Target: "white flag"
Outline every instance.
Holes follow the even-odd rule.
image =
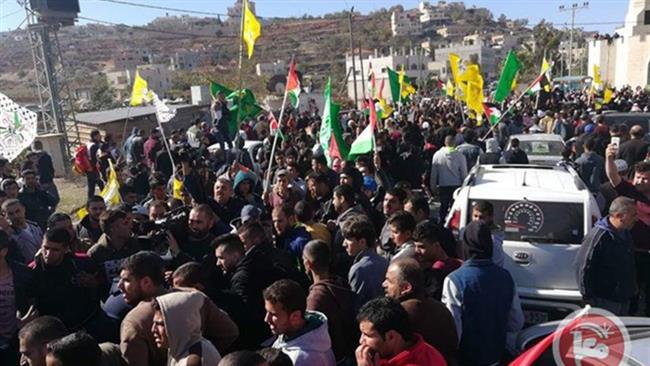
[[[25,108],[18,105],[5,95],[0,92],[0,156],[12,161],[21,154],[23,150],[31,145],[37,135],[37,114]]]
[[[170,121],[175,115],[176,111],[169,108],[155,93],[151,92],[153,95],[153,103],[156,109],[156,114],[157,118],[160,123],[165,123]]]

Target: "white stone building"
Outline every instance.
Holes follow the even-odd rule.
[[[393,36],[397,36],[418,35],[422,34],[422,24],[420,21],[420,15],[417,9],[405,11],[402,12],[398,11],[394,11],[391,15],[391,28]]]
[[[139,65],[136,69],[141,77],[147,80],[148,88],[158,94],[162,99],[171,86],[172,77],[167,65],[161,64],[151,64],[147,65]]]
[[[593,77],[593,65],[600,66],[601,79],[605,82],[616,87],[621,87],[625,85],[635,86],[645,86],[650,84],[650,0],[629,0],[628,9],[624,26],[617,29],[614,37],[599,37],[588,42],[588,74]]]
[[[257,76],[266,76],[271,77],[277,75],[286,75],[288,71],[288,67],[287,63],[283,60],[278,60],[271,63],[260,63],[256,64],[256,72]]]
[[[422,49],[413,49],[409,50],[403,49],[399,52],[392,52],[388,55],[383,56],[379,55],[377,51],[360,62],[359,56],[355,54],[357,94],[359,100],[363,99],[364,91],[367,93],[367,80],[371,70],[375,72],[376,88],[378,93],[382,80],[384,80],[384,87],[382,96],[388,101],[392,101],[388,77],[387,67],[397,72],[402,69],[402,65],[404,65],[405,74],[414,82],[427,78],[429,74],[428,65],[431,60]],[[347,82],[347,94],[350,99],[354,101],[354,78],[350,72]],[[352,70],[352,59],[348,53],[346,56],[346,70]],[[363,67],[363,76],[360,68]]]
[[[188,70],[192,70],[198,67],[201,55],[199,51],[195,50],[177,50],[171,55],[170,60],[170,64],[169,69],[172,71]]]

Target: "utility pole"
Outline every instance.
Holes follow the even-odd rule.
[[[355,51],[353,39],[352,21],[354,6],[350,9],[348,21],[349,27],[349,32],[350,52],[352,59],[352,69],[354,93],[354,102],[355,108],[358,104],[357,85],[356,72]]]
[[[583,2],[581,6],[577,3],[574,3],[569,7],[562,5],[558,8],[560,12],[566,12],[571,11],[571,18],[570,39],[569,44],[568,65],[568,76],[570,77],[572,76],[573,56],[572,51],[573,53],[573,32],[575,25],[575,15],[578,10],[587,9],[590,4],[587,2]]]
[[[366,77],[364,73],[364,72],[361,43],[359,41],[358,51],[360,64],[360,68],[362,85],[362,103],[365,103],[366,97],[365,91],[366,85]]]

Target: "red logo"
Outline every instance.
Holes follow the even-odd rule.
[[[558,328],[553,339],[553,353],[556,364],[564,366],[608,366],[624,364],[631,347],[627,330],[619,318],[607,311],[597,308],[588,308],[574,312],[562,321]]]

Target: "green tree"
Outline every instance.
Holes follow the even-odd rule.
[[[94,111],[100,110],[111,109],[117,107],[118,103],[115,98],[116,94],[114,89],[110,86],[106,78],[102,76],[97,78],[92,84],[91,101],[89,106],[89,110]]]

